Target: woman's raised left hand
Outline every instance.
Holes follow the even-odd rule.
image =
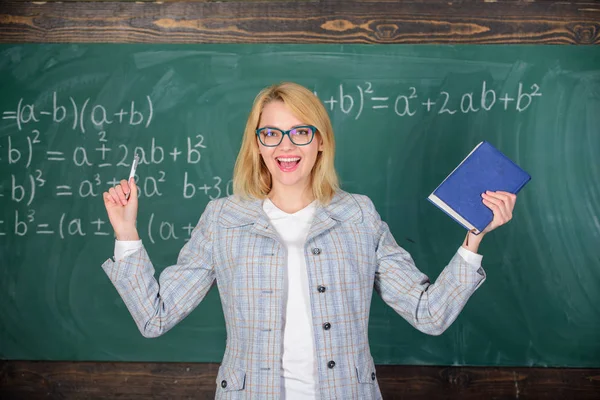
[[[498,227],[507,223],[512,219],[512,215],[517,196],[513,193],[502,191],[487,191],[482,194],[483,204],[492,210],[494,216],[492,222],[484,229],[482,233],[488,233]]]

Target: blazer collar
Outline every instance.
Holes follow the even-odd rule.
[[[218,218],[219,225],[226,228],[232,228],[250,225],[255,225],[255,230],[264,231],[268,232],[273,230],[270,226],[269,219],[263,209],[263,199],[241,199],[235,196],[231,196],[226,199]],[[309,239],[319,233],[330,228],[339,222],[352,222],[357,223],[361,222],[363,217],[361,209],[358,203],[351,194],[341,190],[338,190],[329,204],[325,205],[318,203],[316,208],[315,215],[308,237]]]

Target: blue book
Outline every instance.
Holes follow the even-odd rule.
[[[427,199],[467,229],[478,235],[493,219],[493,213],[487,206],[483,204],[481,194],[487,190],[494,191],[504,191],[516,194],[531,179],[530,175],[488,142],[484,141],[476,146],[459,165],[455,168],[433,192]]]

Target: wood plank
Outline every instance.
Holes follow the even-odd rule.
[[[412,1],[402,2],[375,1],[361,2],[350,1],[292,2],[173,2],[167,3],[89,2],[38,3],[23,1],[8,0],[3,2],[0,12],[0,43],[46,42],[168,43],[454,43],[519,43],[598,44],[600,40],[600,4],[596,2],[560,2],[556,1],[530,2],[485,1],[433,2]]]
[[[216,379],[219,363],[162,363],[10,361],[0,361],[0,398],[6,399],[21,398],[33,399],[44,398],[96,398],[159,399],[174,398],[213,399],[216,387]],[[379,383],[384,399],[449,399],[474,400],[496,398],[540,399],[597,399],[600,392],[600,369],[480,367],[406,366],[377,365],[376,369]]]

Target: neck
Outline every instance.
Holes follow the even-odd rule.
[[[281,210],[287,213],[294,213],[304,208],[314,201],[314,197],[310,185],[303,187],[273,187],[268,196],[271,201]]]

